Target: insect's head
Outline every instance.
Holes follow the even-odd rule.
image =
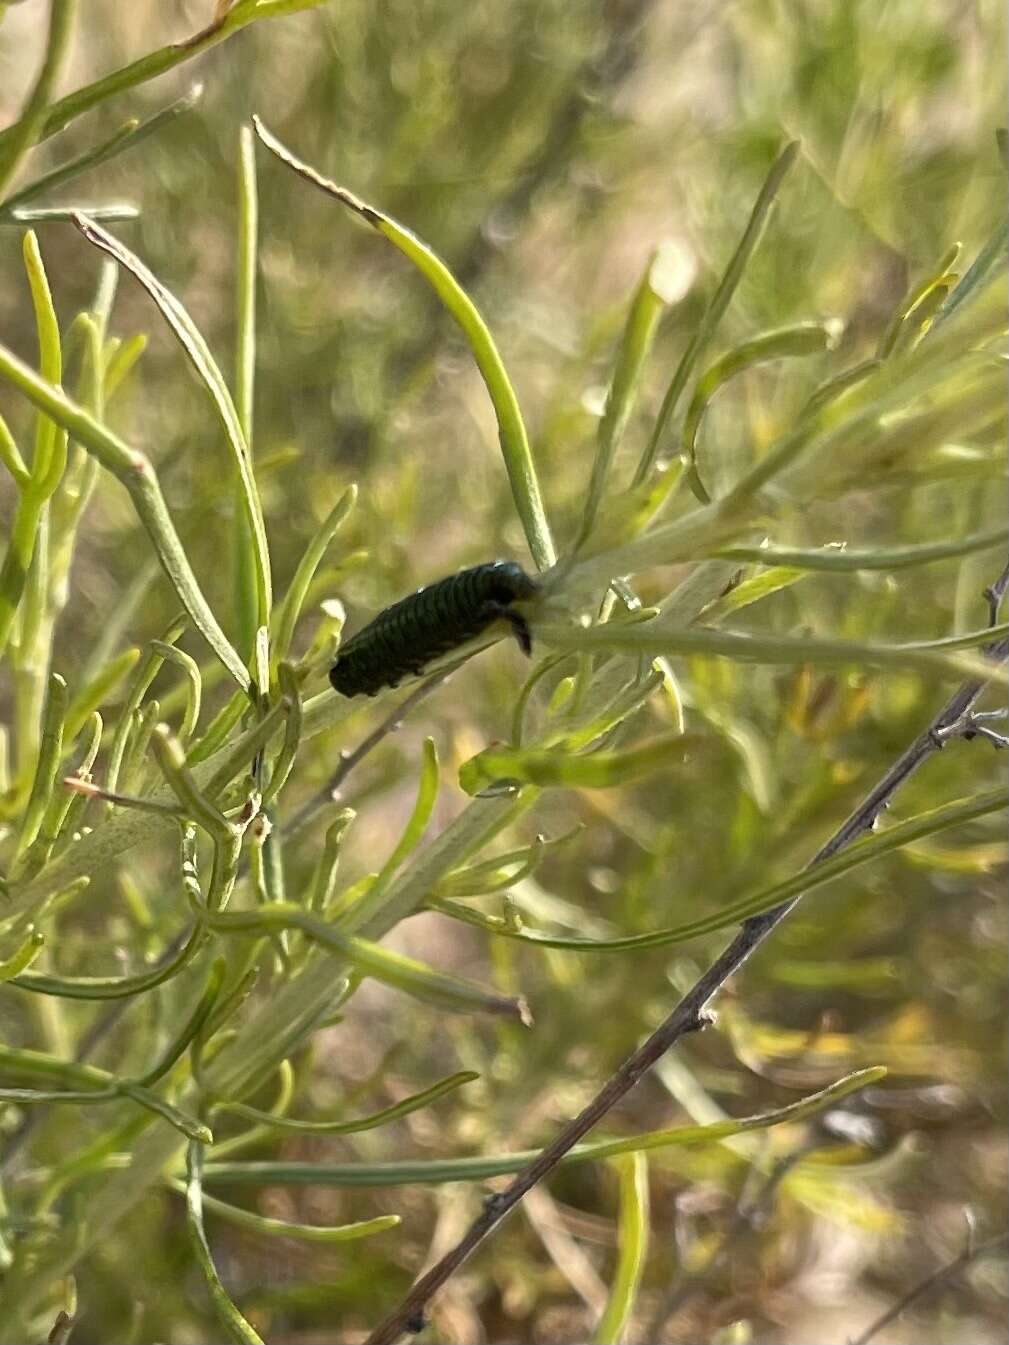
[[[514,601],[532,598],[538,591],[538,586],[535,580],[526,574],[518,563],[511,561],[499,561],[494,563],[491,588],[489,596],[493,601],[506,605]]]

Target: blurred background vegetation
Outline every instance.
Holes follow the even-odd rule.
[[[667,383],[783,140],[801,139],[800,157],[723,323],[717,350],[789,322],[842,318],[838,353],[761,367],[727,387],[707,416],[699,450],[712,491],[737,475],[743,455],[785,433],[818,381],[872,353],[903,295],[959,240],[969,262],[1005,215],[1005,176],[995,138],[1006,104],[1004,6],[992,0],[701,0],[697,3],[444,0],[335,1],[260,24],[95,110],[34,152],[32,177],[202,83],[198,105],[52,200],[135,204],[139,217],[112,227],[185,302],[226,370],[234,359],[237,135],[254,111],[307,161],[408,224],[447,261],[489,319],[519,392],[559,541],[572,541],[591,465],[597,418],[628,301],[656,244],[675,239],[694,281],[663,321],[626,440],[639,454]],[[722,997],[718,1027],[683,1043],[609,1120],[612,1134],[779,1107],[861,1065],[886,1065],[889,1077],[805,1126],[650,1157],[651,1240],[627,1341],[843,1342],[962,1246],[965,1207],[987,1236],[1006,1227],[1004,834],[987,819],[872,863],[811,897]],[[495,555],[526,557],[485,394],[461,336],[405,260],[263,154],[259,157],[261,261],[254,447],[279,593],[322,519],[352,481],[360,500],[311,593],[341,599],[352,627],[417,584]],[[515,844],[583,827],[512,892],[519,904],[588,937],[672,925],[799,867],[942,703],[943,687],[917,672],[757,667],[698,657],[675,661],[693,711],[723,731],[727,748],[702,770],[611,790],[553,791],[517,827]],[[394,946],[529,998],[536,1030],[443,1014],[369,985],[298,1054],[296,1114],[373,1111],[461,1067],[481,1079],[391,1128],[349,1138],[289,1137],[246,1155],[341,1161],[491,1154],[538,1145],[584,1102],[725,942],[721,932],[677,948],[612,955],[543,952],[425,913],[396,931]],[[367,1190],[285,1187],[221,1192],[267,1215],[328,1224],[399,1213],[400,1229],[332,1248],[265,1236],[207,1218],[217,1264],[236,1302],[274,1345],[359,1339],[476,1212],[487,1187],[469,1183]],[[560,1171],[439,1297],[429,1338],[462,1343],[588,1339],[605,1302],[616,1259],[617,1174],[598,1162]],[[122,277],[112,330],[151,340],[111,418],[155,463],[200,582],[234,638],[228,544],[234,497],[217,430],[174,342],[135,283]],[[340,872],[354,878],[379,866],[412,807],[424,735],[434,736],[445,768],[436,828],[458,812],[457,765],[507,731],[524,664],[504,643],[454,674],[356,773],[342,801],[357,810]],[[78,1340],[204,1342],[220,1336],[190,1254],[179,1195],[155,1188],[77,1266]],[[767,599],[748,628],[903,641],[977,629],[1001,556],[991,551],[895,573],[815,574]],[[966,443],[870,492],[816,502],[777,542],[896,546],[955,537],[1001,523],[1006,505],[998,464]],[[122,642],[140,644],[162,632],[179,606],[122,491],[103,479],[80,535],[67,605],[56,627],[54,666],[73,677],[128,594],[139,595]],[[161,951],[179,916],[168,847],[138,857],[62,925],[50,966],[69,974],[132,970]],[[213,4],[91,0],[81,8],[62,93],[203,28]],[[1004,1260],[989,1256],[936,1290],[879,1339],[984,1343],[1003,1339],[1008,1287]],[[68,1055],[103,1008],[2,991],[3,1040]],[[16,118],[45,41],[45,4],[29,0],[0,9],[0,123]],[[1002,780],[997,755],[980,743],[950,745],[899,797],[903,817]],[[92,303],[99,263],[71,226],[36,224],[61,321]],[[310,799],[378,717],[366,704],[300,754],[284,807]],[[17,227],[0,227],[0,336],[28,360],[36,355]],[[13,1168],[53,1165],[100,1133],[99,1111],[72,1108],[42,1122]],[[141,1068],[160,1025],[150,1003],[129,1008],[95,1063]],[[309,882],[325,826],[320,818],[285,853],[289,894]],[[835,1156],[817,1169],[765,1174],[814,1148]],[[642,735],[668,729],[671,711],[660,699],[642,713]],[[642,575],[645,601],[667,594],[682,573]],[[24,410],[5,389],[0,404],[14,427]],[[0,1124],[12,1136],[22,1118],[7,1107]]]

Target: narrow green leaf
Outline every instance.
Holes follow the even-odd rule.
[[[585,628],[541,624],[536,633],[543,642],[568,650],[607,650],[635,652],[651,655],[702,655],[769,664],[858,665],[899,668],[952,677],[980,677],[1003,686],[1009,684],[1006,671],[973,654],[957,652],[957,648],[981,643],[983,634],[975,633],[948,641],[929,641],[895,645],[811,637],[807,638],[675,627],[660,619],[633,625],[611,623]]]
[[[241,485],[244,507],[252,534],[253,544],[249,558],[256,581],[259,626],[269,623],[272,592],[269,551],[261,504],[252,469],[250,451],[233,401],[225,380],[205,340],[181,302],[146,266],[139,258],[93,220],[79,214],[74,216],[74,223],[87,240],[110,256],[134,276],[156,304],[206,388],[216,409],[230,447]]]
[[[22,456],[15,440],[4,418],[0,415],[0,459],[11,475],[20,491],[29,483],[31,473]]]
[[[278,158],[306,180],[332,196],[382,234],[416,266],[463,331],[489,393],[497,419],[502,450],[515,504],[534,560],[541,571],[556,563],[556,553],[542,500],[539,482],[518,401],[492,336],[475,305],[444,264],[430,248],[405,227],[326,178],[300,160],[268,131],[257,116],[252,119],[261,142]]]
[[[800,420],[811,419],[831,403],[839,399],[842,395],[855,387],[879,369],[881,361],[875,357],[865,360],[825,380],[811,395],[801,410]]]
[[[200,670],[195,660],[189,655],[175,648],[173,644],[155,639],[150,645],[151,651],[180,669],[184,676],[187,689],[186,703],[182,722],[177,733],[178,740],[184,744],[188,742],[199,718],[202,698],[202,686]]]
[[[77,0],[51,0],[46,48],[41,67],[18,120],[0,136],[0,202],[4,199],[8,187],[15,176],[23,157],[43,135],[52,94],[68,56],[77,7]]]
[[[45,539],[48,518],[46,504],[62,478],[67,463],[67,435],[40,407],[36,422],[33,456],[28,479],[20,489],[0,577],[0,655],[6,649],[15,617],[23,603],[22,648],[30,650],[43,618],[44,587],[36,583],[34,591],[28,588],[33,563]],[[23,241],[23,258],[32,300],[39,350],[40,377],[58,385],[62,377],[62,355],[59,325],[35,232],[27,231]],[[48,545],[37,557],[43,566],[48,566]],[[13,464],[16,476],[19,457],[15,446]]]
[[[203,1225],[203,1146],[192,1139],[187,1148],[187,1176],[185,1188],[187,1219],[191,1245],[207,1286],[211,1301],[219,1321],[231,1340],[241,1345],[264,1345],[263,1340],[244,1317],[229,1296],[217,1272]]]
[[[381,909],[396,872],[417,846],[428,826],[437,798],[439,786],[439,765],[436,747],[433,739],[427,738],[424,743],[423,758],[417,796],[411,816],[399,840],[368,891],[354,906],[354,919],[356,926],[366,923],[374,913]]]
[[[280,751],[272,764],[269,782],[263,791],[261,805],[263,809],[274,800],[282,789],[293,767],[299,746],[303,721],[301,695],[297,677],[291,665],[283,661],[279,668],[279,682],[283,699],[281,703],[286,711],[284,735]]]
[[[59,324],[48,279],[35,233],[30,230],[25,234],[23,248],[25,266],[32,297],[39,347],[39,370],[42,377],[54,384],[61,383],[63,364]],[[37,417],[33,460],[31,467],[31,492],[43,500],[51,496],[63,475],[67,458],[67,434],[41,410]]]
[[[0,961],[0,983],[9,981],[27,969],[38,956],[45,944],[45,935],[41,932],[29,926],[29,931],[20,946],[8,957]]]
[[[357,499],[357,487],[353,483],[344,491],[311,539],[299,563],[293,579],[283,601],[274,613],[272,655],[275,667],[288,656],[295,628],[308,590],[317,569],[336,532],[352,511]]]
[[[796,567],[777,566],[766,569],[763,573],[746,579],[715,600],[702,610],[701,617],[705,623],[714,622],[756,603],[790,586],[807,577],[809,571]]]
[[[846,572],[865,570],[897,570],[963,556],[1002,544],[1009,538],[1009,528],[1001,526],[951,541],[874,549],[848,548],[844,542],[831,542],[815,549],[775,545],[757,546],[731,545],[719,548],[714,554],[723,558],[770,566],[782,566],[808,570]]]
[[[620,1189],[620,1209],[618,1223],[618,1261],[607,1304],[593,1337],[594,1345],[618,1345],[622,1341],[637,1299],[648,1249],[649,1223],[648,1165],[644,1153],[639,1151],[617,1159]]]
[[[65,729],[66,738],[72,740],[101,705],[105,703],[128,674],[133,670],[141,655],[141,650],[135,646],[123,651],[97,670],[95,674],[75,695],[68,708]]]
[[[166,781],[181,805],[185,816],[204,829],[215,842],[225,843],[241,839],[241,829],[237,823],[230,822],[201,788],[186,765],[184,752],[181,745],[168,726],[162,723],[155,727],[151,740],[153,751]]]
[[[38,1051],[0,1046],[0,1069],[6,1069],[20,1078],[25,1076],[57,1081],[65,1087],[44,1096],[40,1093],[24,1097],[26,1101],[60,1101],[86,1104],[113,1101],[120,1096],[129,1098],[145,1109],[168,1120],[171,1125],[190,1137],[200,1136],[207,1143],[212,1142],[212,1134],[206,1126],[141,1085],[96,1067],[69,1061]],[[9,1095],[14,1090],[5,1090]]]
[[[567,833],[549,840],[540,835],[531,844],[461,869],[449,875],[438,884],[437,895],[454,898],[486,895],[505,890],[533,874],[549,851],[566,844],[582,833],[583,829],[579,824]]]
[[[934,273],[912,288],[898,306],[880,341],[876,358],[881,361],[889,358],[907,344],[904,339],[909,328],[914,336],[924,322],[946,298],[956,277],[951,274],[951,268],[956,265],[962,248],[961,243],[955,243],[942,258]]]
[[[156,474],[147,457],[132,449],[57,387],[42,378],[4,346],[0,344],[0,375],[16,386],[21,393],[69,432],[72,437],[120,480],[131,496],[135,509],[151,539],[163,568],[195,625],[240,687],[249,689],[249,672],[221,629],[196,580],[165,503]]]
[[[39,195],[56,189],[75,179],[84,173],[135,147],[180,115],[194,108],[202,95],[203,84],[194,84],[187,94],[142,122],[132,117],[106,140],[89,148],[74,158],[54,168],[21,188],[4,202],[2,213],[8,214]]]
[[[327,1244],[343,1243],[374,1235],[398,1226],[402,1221],[399,1215],[384,1215],[353,1223],[333,1226],[298,1223],[265,1216],[236,1206],[203,1193],[202,1198],[203,1208],[237,1226],[259,1234],[292,1238],[300,1241]],[[185,1182],[170,1179],[169,1188],[184,1194],[186,1190]]]
[[[205,932],[198,924],[189,933],[172,959],[165,964],[148,971],[122,977],[62,977],[27,970],[17,975],[12,982],[20,988],[37,993],[84,1000],[99,1000],[129,998],[145,993],[175,976],[191,961],[203,943]]]
[[[702,420],[713,397],[733,378],[751,368],[781,359],[821,354],[835,347],[843,329],[842,324],[835,321],[824,323],[808,322],[762,334],[730,350],[711,365],[699,378],[686,415],[682,433],[682,455],[686,465],[685,478],[696,498],[703,504],[710,504],[711,497],[700,478],[697,461],[697,438]]]
[[[32,788],[22,821],[16,853],[16,862],[21,859],[37,837],[51,799],[62,752],[64,724],[68,700],[66,681],[58,674],[52,673],[49,678],[43,717],[41,744]]]
[[[18,1079],[40,1079],[67,1087],[75,1086],[80,1089],[91,1089],[97,1092],[107,1090],[115,1078],[106,1071],[83,1063],[64,1060],[55,1055],[22,1047],[11,1047],[0,1043],[0,1069]]]
[[[40,827],[38,837],[26,856],[26,872],[33,873],[44,864],[68,820],[75,795],[67,789],[54,789]],[[90,781],[92,768],[101,744],[104,726],[101,717],[97,712],[93,712],[91,718],[91,730],[84,748],[73,774],[79,780]],[[69,736],[65,722],[64,739]]]
[[[222,707],[209,723],[204,731],[187,752],[187,762],[191,765],[195,765],[209,758],[222,748],[234,729],[249,709],[249,696],[240,691],[235,693]]]
[[[642,745],[614,752],[599,751],[585,755],[566,755],[559,749],[528,749],[490,748],[465,763],[460,770],[460,786],[471,795],[490,784],[504,780],[535,784],[542,787],[557,786],[588,788],[607,788],[637,779],[682,761],[711,742],[711,738],[696,734],[663,734]]]
[[[107,401],[112,399],[128,377],[133,368],[146,349],[149,338],[143,333],[139,333],[121,343],[107,357],[104,376],[104,394]]]
[[[120,94],[137,87],[198,56],[252,23],[318,7],[327,0],[242,0],[226,10],[217,5],[218,14],[204,27],[184,40],[176,40],[48,105],[48,90],[41,102],[42,119],[36,139],[44,139],[55,134],[92,108]],[[9,153],[11,144],[24,136],[25,112],[18,122],[0,133],[0,156]],[[60,8],[65,10],[71,7],[64,3]]]
[[[165,650],[179,639],[185,628],[185,617],[175,617],[164,631],[161,640],[152,641],[141,659],[128,689],[113,738],[106,775],[106,787],[110,793],[118,789],[121,768],[133,722],[132,715],[141,708],[144,698],[165,661]]]
[[[380,1163],[323,1164],[314,1162],[208,1162],[205,1180],[243,1185],[310,1185],[322,1187],[372,1187],[479,1180],[516,1173],[541,1154],[539,1148],[493,1156]],[[703,1124],[672,1127],[616,1139],[600,1139],[577,1145],[560,1159],[561,1166],[671,1147],[705,1146],[738,1135],[803,1121],[833,1105],[840,1099],[880,1081],[888,1073],[884,1067],[877,1066],[854,1071],[825,1088],[784,1107],[751,1116]]]
[[[659,321],[666,305],[682,295],[682,285],[669,290],[667,275],[680,255],[680,248],[668,244],[651,256],[643,276],[634,294],[618,350],[616,362],[598,431],[596,453],[581,525],[575,549],[581,546],[593,529],[612,463],[635,403],[640,378],[654,342]]]
[[[978,254],[970,267],[947,299],[936,319],[934,328],[943,323],[966,302],[974,299],[997,272],[1005,268],[1007,249],[1009,242],[1009,221],[1003,217],[988,241]]]
[[[120,1094],[129,1098],[145,1109],[159,1116],[192,1141],[204,1144],[213,1143],[213,1134],[206,1125],[170,1102],[140,1085],[130,1081],[120,1081],[117,1087]]]
[[[642,934],[599,940],[572,938],[502,928],[497,931],[501,936],[556,949],[584,952],[619,952],[675,944],[737,924],[811,891],[910,843],[1003,809],[1007,802],[1005,790],[992,790],[924,813],[857,841],[833,858],[730,903],[711,915],[679,925]]]
[[[533,693],[540,681],[570,656],[561,654],[548,656],[539,662],[528,676],[516,699],[512,719],[511,738],[513,746],[518,747],[522,745],[524,734],[525,716]]]
[[[571,752],[596,744],[641,708],[663,683],[664,675],[660,669],[653,669],[640,676],[636,674],[628,680],[626,662],[614,659],[613,679],[619,686],[614,694],[606,696],[612,682],[604,668],[598,672],[581,705],[575,696],[572,710],[541,736],[541,746],[562,749]]]
[[[213,767],[212,772],[206,772],[204,790],[210,800],[216,799],[246,765],[252,762],[260,751],[268,745],[274,735],[289,717],[290,708],[285,700],[280,700],[270,708],[262,718],[255,720],[241,733],[229,739],[207,760]],[[305,732],[304,720],[301,728]]]
[[[369,940],[346,934],[291,903],[276,903],[247,912],[205,913],[211,927],[220,931],[267,934],[272,930],[298,929],[324,947],[341,954],[363,973],[419,999],[456,1012],[482,1012],[516,1018],[525,1023],[529,1021],[528,1010],[523,1001],[498,995],[470,981],[442,973],[414,959],[385,948]]]
[[[239,133],[238,176],[238,233],[236,253],[237,276],[236,295],[236,411],[251,462],[253,456],[253,433],[256,345],[256,300],[258,233],[258,203],[254,141],[251,130],[243,125]],[[266,619],[258,601],[255,567],[249,565],[252,543],[248,513],[245,508],[243,483],[240,478],[236,484],[236,502],[232,522],[232,558],[235,607],[240,646],[244,650],[251,650],[256,628]]]
[[[478,1073],[471,1071],[462,1071],[449,1076],[428,1088],[376,1113],[352,1120],[328,1120],[306,1121],[277,1115],[273,1112],[265,1112],[242,1103],[223,1102],[216,1105],[217,1111],[235,1114],[277,1130],[307,1134],[345,1134],[358,1133],[385,1125],[430,1104],[463,1085],[480,1077]]]
[[[220,957],[213,962],[205,988],[188,1019],[175,1034],[157,1062],[141,1077],[133,1081],[141,1087],[148,1088],[168,1074],[186,1050],[196,1038],[207,1021],[219,998],[227,966],[225,959]]]
[[[741,239],[679,363],[667,390],[648,444],[639,464],[632,485],[640,485],[650,473],[657,460],[662,439],[673,412],[696,364],[710,343],[743,273],[764,232],[776,195],[799,150],[799,142],[793,141],[786,145],[775,161],[760,191]]]
[[[306,907],[316,915],[325,912],[333,895],[344,837],[349,826],[356,816],[355,810],[344,808],[339,811],[327,829],[322,852],[316,869]]]

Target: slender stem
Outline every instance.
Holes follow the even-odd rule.
[[[799,143],[795,140],[785,145],[772,166],[758,196],[738,245],[683,355],[668,387],[647,446],[638,465],[632,484],[638,486],[648,477],[658,457],[663,436],[670,418],[696,364],[709,344],[716,330],[752,254],[762,237],[775,197],[799,150]]]
[[[681,1038],[704,1027],[711,1019],[705,1006],[801,899],[801,895],[745,922],[731,942],[645,1042],[627,1058],[579,1115],[500,1193],[490,1197],[463,1237],[418,1281],[397,1308],[370,1335],[365,1345],[393,1345],[406,1331],[417,1330],[429,1300],[532,1188],[549,1175],[569,1150],[590,1131]],[[861,803],[812,858],[809,868],[833,856],[867,831],[898,790],[942,744],[941,732],[961,719],[981,695],[987,682],[976,678],[963,684],[937,715],[889,769]],[[987,654],[1001,663],[1009,656],[1009,636],[988,647]]]
[[[241,29],[258,20],[314,7],[323,0],[301,0],[300,3],[270,5],[239,3],[188,38],[151,52],[128,65],[75,91],[49,106],[43,106],[41,120],[32,140],[42,140],[57,133],[92,108],[113,97],[148,82],[178,65],[195,58]],[[24,134],[25,113],[20,120],[0,134],[0,157],[10,152],[9,146]],[[72,7],[77,0],[56,0],[55,9]]]
[[[52,0],[46,52],[41,69],[19,119],[0,139],[0,197],[1,201],[24,156],[44,133],[52,90],[58,78],[68,52],[78,0]]]
[[[867,1345],[878,1333],[895,1320],[913,1303],[937,1285],[945,1282],[978,1258],[1005,1247],[1009,1234],[1003,1233],[977,1245],[969,1238],[963,1250],[952,1260],[915,1285],[890,1308],[876,1319],[861,1333],[851,1341],[851,1345]]]
[[[452,669],[446,669],[423,682],[416,688],[350,752],[342,755],[339,766],[322,790],[304,804],[285,827],[285,832],[289,839],[308,825],[327,803],[336,801],[338,792],[353,769],[390,734],[398,730],[407,714],[421,702],[447,678]]]
[[[19,207],[46,193],[50,192],[129,149],[134,148],[149,136],[160,130],[166,123],[195,106],[202,94],[202,84],[195,84],[186,95],[141,123],[137,118],[130,118],[106,140],[63,163],[22,187],[3,203],[2,213],[6,216]]]
[[[129,447],[65,393],[39,375],[4,346],[0,345],[0,375],[16,386],[36,406],[65,429],[90,454],[117,477],[128,491],[164,570],[196,626],[241,688],[246,691],[250,684],[249,672],[221,629],[194,576],[183,545],[172,522],[154,468],[145,455]]]
[[[425,243],[396,220],[354,196],[351,192],[326,178],[285,148],[254,114],[253,123],[263,145],[300,176],[333,197],[381,233],[412,261],[461,327],[487,389],[497,419],[500,444],[515,503],[533,557],[541,572],[556,564],[556,552],[541,495],[539,481],[519,403],[490,330],[475,304],[446,266]]]
[[[254,387],[256,350],[256,293],[258,226],[258,204],[254,140],[252,129],[244,125],[240,130],[238,164],[238,233],[236,253],[237,266],[235,404],[251,465],[253,450]],[[232,581],[240,648],[247,656],[253,648],[260,615],[255,577],[255,559],[251,526],[245,506],[245,494],[240,476],[236,474],[232,529]]]

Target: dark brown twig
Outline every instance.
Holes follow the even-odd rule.
[[[604,1117],[681,1037],[702,1028],[710,1018],[705,1006],[801,899],[801,895],[745,922],[736,936],[641,1047],[629,1056],[588,1104],[537,1157],[518,1173],[506,1190],[489,1198],[461,1240],[415,1284],[401,1303],[370,1335],[365,1345],[393,1345],[406,1332],[420,1330],[428,1301],[527,1193],[554,1169],[562,1157]],[[926,760],[943,747],[943,733],[963,720],[987,686],[985,679],[966,681],[811,860],[809,868],[830,858],[871,829],[896,792]],[[1009,637],[988,646],[986,654],[999,664],[1009,657]],[[1009,572],[993,588],[1000,598],[1009,585]],[[991,598],[996,614],[998,604]]]
[[[351,751],[341,754],[340,764],[326,785],[301,808],[284,826],[285,837],[289,839],[300,831],[329,803],[333,802],[352,770],[390,734],[398,730],[406,716],[446,679],[454,668],[447,668],[424,681],[417,687]]]
[[[906,1309],[936,1286],[951,1278],[975,1260],[1006,1245],[1009,1240],[1009,1233],[1004,1233],[979,1244],[975,1244],[973,1236],[973,1225],[968,1217],[968,1230],[964,1248],[955,1258],[931,1274],[914,1286],[893,1305],[877,1318],[857,1337],[850,1341],[849,1345],[866,1345],[882,1330],[901,1315]]]

